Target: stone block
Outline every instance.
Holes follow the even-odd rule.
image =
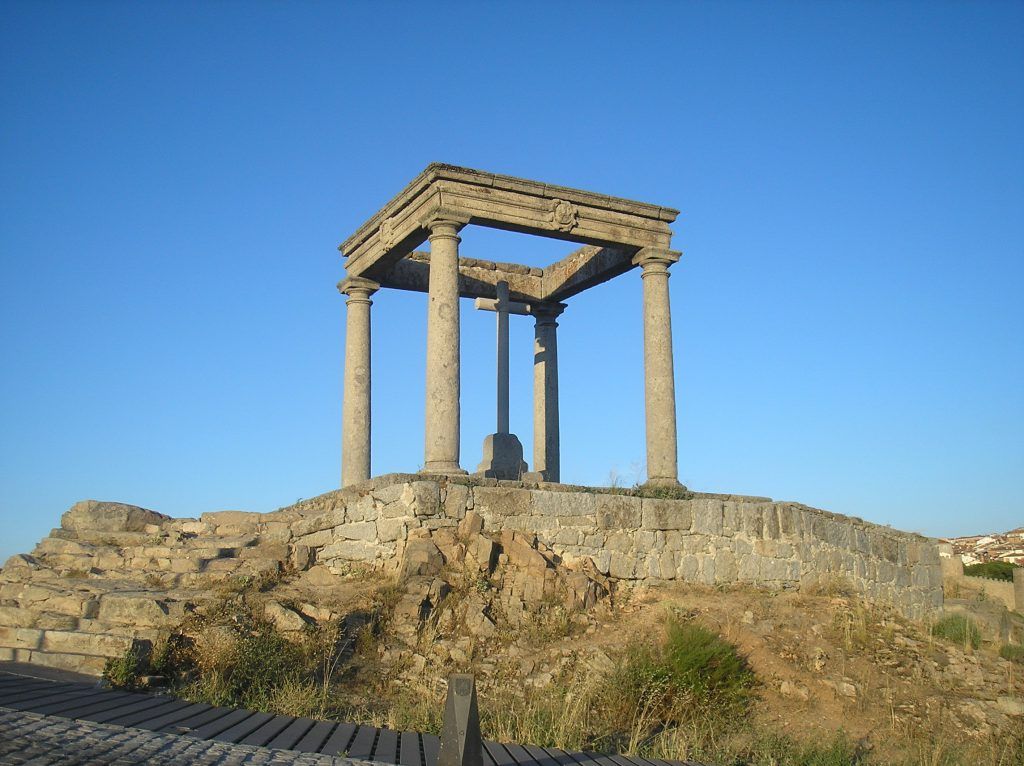
[[[642,522],[641,498],[621,495],[601,494],[594,494],[594,509],[597,527],[601,529],[617,530],[638,528]]]
[[[642,527],[646,530],[690,530],[693,523],[692,502],[687,500],[674,500],[643,498],[642,503]]]
[[[492,516],[497,518],[520,515],[530,515],[532,511],[532,494],[530,490],[502,487],[476,487],[473,492],[474,500],[474,509],[484,517]]]
[[[238,556],[241,560],[262,559],[269,560],[284,561],[288,559],[289,551],[289,546],[284,543],[272,543],[268,544],[261,544],[251,547],[244,548],[240,551]]]
[[[740,529],[748,538],[759,539],[764,536],[764,520],[762,507],[755,504],[745,503],[738,506]]]
[[[291,541],[293,534],[291,528],[291,524],[287,522],[268,522],[263,524],[259,536],[260,543],[287,543]]]
[[[634,532],[624,531],[610,533],[606,537],[605,547],[609,550],[617,552],[633,552],[635,548]]]
[[[405,483],[395,483],[378,489],[374,489],[372,493],[374,498],[385,505],[398,501],[402,496],[405,487]]]
[[[143,532],[147,524],[160,525],[164,522],[169,521],[170,517],[139,507],[120,503],[102,502],[87,500],[75,504],[62,516],[61,527],[67,530],[85,530],[105,532]]]
[[[611,553],[610,564],[608,572],[611,577],[618,579],[634,579],[636,576],[638,560],[636,556],[621,553],[613,551]]]
[[[722,535],[730,537],[741,529],[741,524],[739,514],[739,504],[733,501],[727,501],[722,504],[723,523],[722,521]]]
[[[44,632],[40,648],[47,652],[83,654],[107,657],[120,657],[133,643],[131,638],[106,634],[69,631],[48,630]]]
[[[37,619],[33,627],[46,631],[55,630],[75,630],[78,628],[79,618],[71,615],[57,613],[43,612]]]
[[[37,629],[0,626],[0,646],[15,649],[36,649],[40,647],[43,635],[43,631]]]
[[[409,507],[412,515],[423,517],[438,515],[440,507],[440,493],[439,484],[434,481],[415,481],[406,485],[401,497],[402,501]]]
[[[372,561],[377,558],[379,550],[377,546],[369,542],[356,540],[345,540],[335,542],[321,549],[317,556],[317,561],[328,561],[332,559],[341,559],[349,561]]]
[[[169,623],[169,610],[167,604],[163,601],[144,596],[134,595],[108,594],[101,597],[99,607],[98,618],[105,622],[146,627],[159,627]]]
[[[678,576],[683,580],[692,582],[697,580],[700,572],[700,562],[697,556],[692,554],[683,554],[680,557],[677,569]]]
[[[712,499],[705,499],[692,502],[693,515],[692,532],[709,535],[722,535],[723,531],[724,503],[720,500]]]
[[[533,506],[532,513],[537,516],[544,516],[558,518],[569,516],[574,517],[594,516],[595,512],[595,494],[587,492],[572,492],[532,491]]]
[[[310,548],[320,548],[333,542],[334,536],[333,529],[324,529],[310,534],[306,534],[296,538],[296,544],[306,546]]]
[[[211,527],[218,528],[228,526],[239,526],[248,528],[249,532],[255,530],[255,525],[263,520],[263,514],[256,512],[234,511],[221,511],[217,512],[209,512],[201,514],[201,521]]]
[[[16,628],[26,628],[33,627],[40,613],[35,611],[19,607],[7,606],[0,606],[0,626]]]
[[[296,537],[303,537],[323,530],[327,530],[345,522],[345,510],[343,506],[342,508],[319,515],[299,520],[293,523],[292,528],[293,535]]]
[[[376,522],[377,534],[377,539],[384,541],[394,541],[405,538],[407,533],[408,527],[409,517],[398,517],[400,518],[387,519],[381,518]]]
[[[446,516],[450,518],[460,520],[465,517],[470,495],[470,489],[467,485],[450,483],[446,487],[443,505],[443,511]]]
[[[359,497],[348,503],[345,507],[345,523],[375,521],[379,515],[378,503],[372,495],[368,494]],[[380,507],[382,508],[384,504],[381,502]]]
[[[334,532],[335,539],[355,540],[359,540],[368,542],[375,541],[378,535],[377,523],[370,521],[348,523],[335,527]]]

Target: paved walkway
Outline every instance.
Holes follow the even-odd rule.
[[[356,765],[366,766],[367,762],[310,753],[303,753],[207,740],[199,740],[191,737],[102,724],[0,708],[0,763],[4,766],[92,766],[107,765],[126,766],[140,764],[151,766],[215,766],[283,765],[306,766]]]

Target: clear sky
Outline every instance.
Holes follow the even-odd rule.
[[[339,481],[344,304],[334,285],[345,274],[335,246],[433,160],[677,207],[674,245],[684,253],[671,278],[681,479],[695,490],[770,495],[937,536],[1004,530],[1024,521],[1024,3],[924,2],[509,3],[5,2],[0,15],[0,556],[26,551],[79,499],[119,500],[179,516],[223,509],[269,510],[332,489]],[[559,323],[563,480],[583,484],[631,483],[642,475],[644,455],[640,278],[635,271],[571,300]],[[373,297],[374,473],[417,470],[422,462],[426,296],[384,291]],[[474,469],[493,424],[494,317],[463,301],[463,467]],[[471,229],[464,233],[462,255],[543,265],[569,252],[567,244]],[[512,316],[512,426],[531,455],[532,319]]]

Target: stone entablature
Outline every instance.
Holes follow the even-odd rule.
[[[347,257],[345,267],[349,274],[381,281],[392,267],[426,240],[430,232],[429,221],[434,217],[451,218],[464,224],[474,224],[599,246],[624,247],[633,251],[645,247],[668,248],[672,233],[669,227],[680,211],[671,208],[525,179],[434,162],[338,247]]]

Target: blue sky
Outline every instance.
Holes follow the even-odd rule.
[[[618,3],[7,3],[0,28],[0,345],[0,557],[27,550],[80,498],[118,500],[181,516],[222,509],[269,510],[338,485],[344,307],[334,287],[344,272],[335,246],[431,161],[448,162],[677,207],[674,245],[685,254],[671,276],[682,480],[696,490],[770,495],[937,536],[999,530],[1024,525],[1024,4],[1008,2]],[[571,300],[560,322],[563,480],[586,484],[631,483],[644,468],[640,275],[632,272]],[[374,473],[416,470],[422,464],[425,295],[382,291],[373,300]],[[493,424],[493,316],[463,302],[463,466],[473,469]],[[472,228],[463,233],[463,255],[541,265],[565,255],[567,245]],[[512,317],[512,425],[531,454],[531,320]]]

